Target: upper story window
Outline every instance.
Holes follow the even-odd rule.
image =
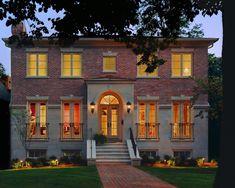
[[[103,59],[103,72],[116,72],[116,56],[104,56]]]
[[[62,56],[62,76],[65,77],[80,77],[81,75],[81,55],[78,53],[63,53]]]
[[[145,72],[145,71],[147,67],[148,66],[144,64],[144,66],[142,63],[141,65],[137,65],[137,76],[140,77],[158,77],[158,68],[157,68],[151,73]],[[141,58],[141,55],[138,55],[137,58],[137,62],[139,62]]]
[[[192,54],[190,53],[173,53],[172,56],[172,77],[187,77],[192,76]]]
[[[47,54],[45,53],[28,53],[27,56],[27,76],[31,77],[43,77],[47,76]]]

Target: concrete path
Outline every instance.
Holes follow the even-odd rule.
[[[126,164],[97,164],[97,168],[104,188],[176,188],[176,187],[164,181],[160,180],[160,179],[149,174],[130,165]]]

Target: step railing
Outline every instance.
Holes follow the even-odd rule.
[[[95,140],[87,140],[87,165],[95,165],[96,161],[96,145]]]

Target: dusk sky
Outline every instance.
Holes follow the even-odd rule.
[[[214,53],[217,57],[221,57],[222,55],[222,32],[223,34],[222,27],[222,15],[220,12],[218,15],[214,15],[211,17],[208,16],[204,17],[200,15],[196,17],[194,22],[193,23],[194,26],[194,23],[202,24],[202,28],[204,32],[204,37],[213,38],[219,38],[219,40],[215,43],[213,47],[209,49],[209,53]],[[10,49],[5,46],[4,42],[0,39],[0,61],[3,65],[5,67],[7,75],[8,74],[10,74]],[[5,26],[5,21],[0,21],[0,38],[6,38],[10,36],[11,36],[11,28]]]

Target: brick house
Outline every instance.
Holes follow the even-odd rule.
[[[153,73],[144,73],[145,67],[136,65],[138,57],[123,44],[100,38],[81,38],[71,45],[66,47],[51,44],[47,38],[34,41],[34,46],[17,47],[13,44],[9,44],[8,39],[3,39],[8,47],[11,48],[11,61],[12,91],[11,106],[12,112],[26,111],[28,115],[26,126],[27,130],[27,147],[23,147],[12,120],[11,157],[22,159],[29,157],[44,157],[70,155],[78,152],[85,158],[89,158],[93,151],[96,161],[102,161],[102,152],[106,149],[97,145],[96,150],[88,151],[89,147],[94,146],[92,141],[95,133],[101,133],[106,135],[111,149],[114,150],[115,145],[121,148],[127,147],[129,155],[122,159],[138,158],[138,153],[146,153],[150,155],[158,155],[163,158],[163,155],[192,157],[196,158],[200,156],[207,158],[208,154],[208,120],[194,117],[200,110],[208,108],[207,96],[200,97],[191,109],[192,90],[194,82],[189,76],[200,78],[207,76],[208,62],[208,47],[218,40],[213,38],[179,38],[177,44],[171,45],[168,49],[158,52],[158,56],[168,60]],[[22,24],[12,28],[13,35],[25,30]],[[137,155],[130,145],[135,143],[137,146]],[[130,131],[132,134],[135,142],[130,141]],[[105,157],[111,161],[112,157]]]

